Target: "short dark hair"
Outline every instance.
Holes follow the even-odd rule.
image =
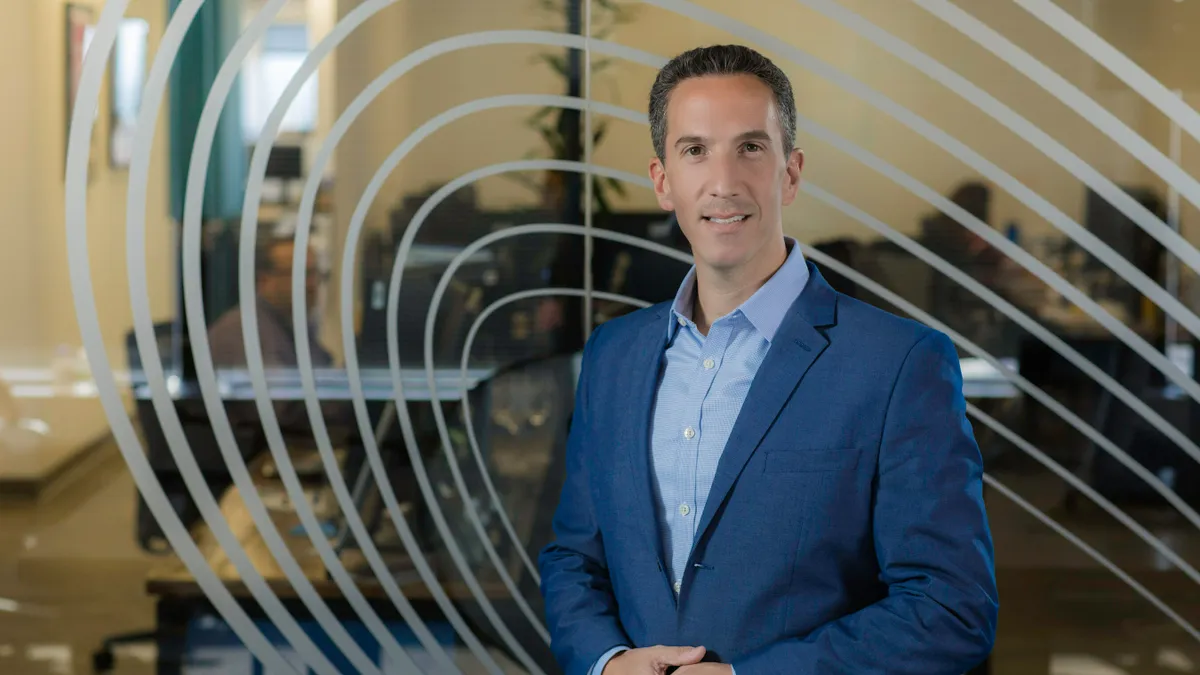
[[[794,146],[796,134],[796,108],[793,90],[788,77],[771,60],[751,48],[739,45],[713,45],[689,50],[673,58],[660,70],[650,91],[649,102],[649,117],[654,150],[660,160],[665,160],[667,124],[666,112],[671,92],[683,81],[697,77],[714,76],[750,75],[756,77],[770,88],[775,97],[778,115],[784,138],[784,151],[789,153]]]
[[[276,262],[274,250],[284,245],[294,245],[294,239],[272,235],[267,236],[260,236],[256,242],[255,251],[255,271],[257,279],[283,269]]]

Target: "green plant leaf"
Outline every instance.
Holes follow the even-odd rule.
[[[596,210],[603,214],[611,213],[611,208],[604,189],[602,188],[600,183],[594,184],[593,195]]]
[[[550,147],[555,158],[563,158],[565,155],[565,142],[556,131],[544,127],[539,129],[541,135],[543,139]]]
[[[524,187],[537,192],[541,186],[537,179],[525,173],[507,172],[501,175],[506,179],[517,183]]]
[[[602,180],[613,192],[622,197],[626,196],[627,194],[626,186],[624,182],[618,179],[610,177],[604,177]]]
[[[529,116],[526,120],[527,124],[532,125],[537,125],[543,122],[545,118],[559,109],[547,106],[541,108]]]
[[[608,123],[603,121],[594,125],[593,130],[593,146],[598,146],[608,130]]]
[[[564,77],[568,77],[568,67],[566,57],[559,54],[542,53],[537,56],[535,60],[543,62],[549,65],[555,72]]]

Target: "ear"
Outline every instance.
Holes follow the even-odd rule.
[[[649,175],[653,183],[655,193],[658,203],[663,210],[670,211],[674,211],[675,207],[671,196],[669,183],[663,162],[659,158],[655,157],[649,162]]]
[[[782,202],[785,206],[791,204],[795,199],[797,195],[800,182],[800,176],[804,160],[804,155],[802,150],[794,148],[789,155],[785,169],[786,174],[782,198]]]

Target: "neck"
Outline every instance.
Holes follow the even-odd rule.
[[[763,247],[746,265],[721,269],[709,267],[698,263],[696,267],[696,292],[693,309],[693,320],[701,333],[706,335],[712,323],[735,310],[767,282],[784,263],[788,253],[784,240],[780,238]]]

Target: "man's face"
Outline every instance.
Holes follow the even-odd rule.
[[[291,278],[293,264],[294,244],[289,242],[275,243],[268,254],[272,262],[271,270],[259,270],[259,297],[282,311],[290,312],[292,307]],[[307,259],[306,278],[306,306],[310,309],[314,307],[320,282],[320,272],[316,266],[316,257],[310,249]]]
[[[668,107],[664,160],[652,159],[650,173],[661,208],[675,211],[681,227],[692,248],[697,263],[717,271],[730,271],[747,266],[773,241],[782,241],[782,208],[795,200],[803,156],[799,150],[785,151],[782,129],[772,89],[752,75],[695,77],[681,82],[671,93]]]

